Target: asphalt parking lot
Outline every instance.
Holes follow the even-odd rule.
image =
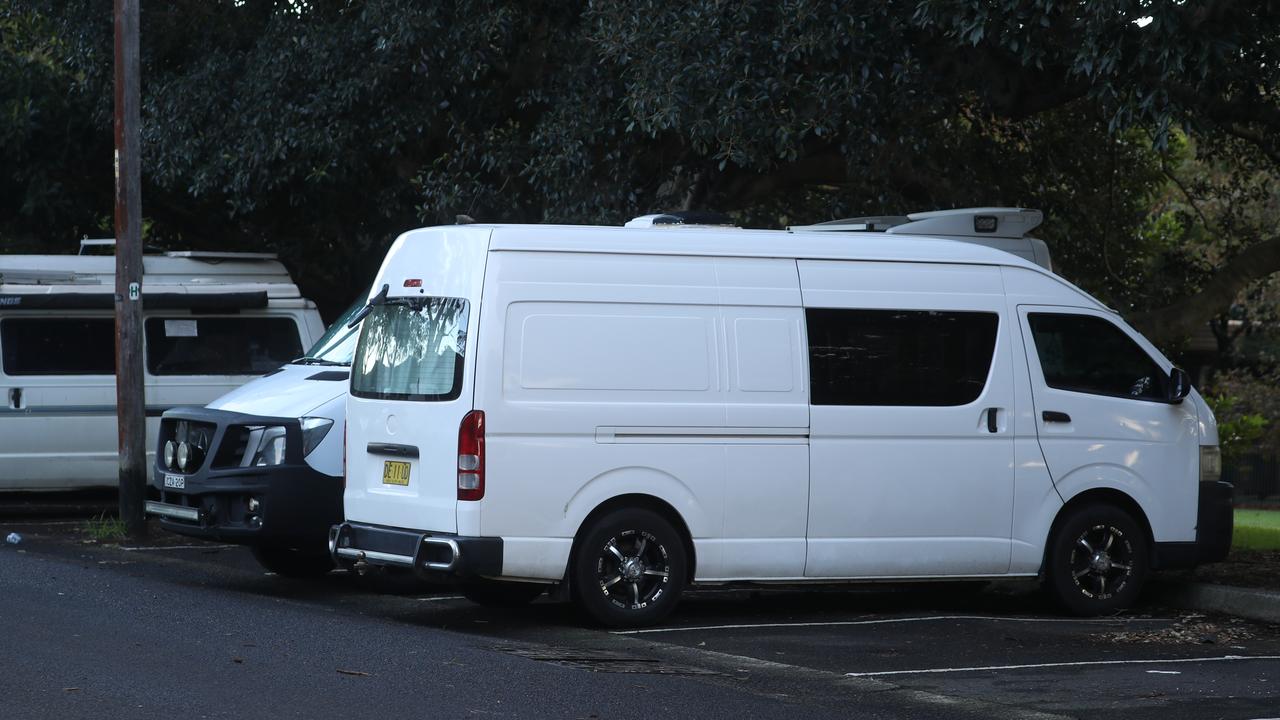
[[[84,521],[29,518],[0,528],[20,530],[24,544],[0,549],[95,571],[116,584],[131,576],[181,593],[213,592],[219,597],[267,602],[389,622],[423,633],[459,633],[471,647],[521,661],[571,668],[584,684],[603,672],[634,677],[678,676],[711,687],[784,703],[799,715],[817,710],[866,709],[869,717],[1092,717],[1100,715],[1131,718],[1280,718],[1280,627],[1227,617],[1198,615],[1146,605],[1122,616],[1089,620],[1062,617],[1025,583],[982,588],[969,585],[795,588],[705,588],[692,591],[666,625],[635,631],[610,631],[587,627],[571,606],[545,598],[517,611],[488,610],[469,603],[450,588],[424,585],[409,577],[358,576],[341,571],[313,581],[289,580],[263,572],[242,548],[181,541],[157,548],[85,544],[73,531]]]

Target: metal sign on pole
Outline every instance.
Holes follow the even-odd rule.
[[[141,235],[140,170],[140,107],[139,0],[114,0],[115,89],[114,95],[116,275],[115,280],[117,410],[119,441],[119,513],[128,535],[135,538],[145,535],[146,452],[141,289],[143,270]]]

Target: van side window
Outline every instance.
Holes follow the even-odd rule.
[[[982,393],[992,361],[999,319],[995,313],[852,309],[810,309],[806,310],[809,344],[812,405],[906,406],[959,406],[975,401]]]
[[[1056,389],[1102,395],[1162,401],[1166,398],[1167,376],[1149,355],[1120,329],[1105,319],[1089,315],[1038,313],[1028,313],[1028,320],[1045,380],[1048,386]]]
[[[271,371],[301,355],[302,351],[297,325],[291,317],[152,317],[145,320],[147,366],[151,375],[259,375]]]
[[[115,375],[115,338],[114,321],[111,317],[95,318],[42,318],[7,318],[0,321],[0,345],[3,349],[3,368],[6,375]]]

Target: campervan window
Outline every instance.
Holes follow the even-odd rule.
[[[3,367],[6,375],[115,375],[115,342],[114,321],[111,317],[91,318],[32,318],[7,318],[0,321],[0,345],[3,349]]]
[[[1028,319],[1046,383],[1049,387],[1083,393],[1161,401],[1166,399],[1167,376],[1147,354],[1121,330],[1106,320],[1090,315],[1030,313]]]
[[[463,298],[432,298],[392,301],[375,307],[363,322],[360,340],[353,364],[351,395],[364,398],[437,401],[457,399],[461,391],[469,305]]]
[[[810,309],[806,311],[809,341],[812,405],[901,406],[959,406],[975,401],[983,391],[992,361],[999,318],[995,313],[849,309]]]
[[[145,325],[148,370],[153,375],[259,375],[273,370],[299,356],[302,349],[297,325],[291,317],[153,317],[147,319]]]

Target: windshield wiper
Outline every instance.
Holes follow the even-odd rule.
[[[374,306],[386,304],[389,291],[389,284],[384,284],[376,296],[370,299],[366,305],[355,314],[347,325],[348,329],[353,328],[361,322],[372,310]]]

